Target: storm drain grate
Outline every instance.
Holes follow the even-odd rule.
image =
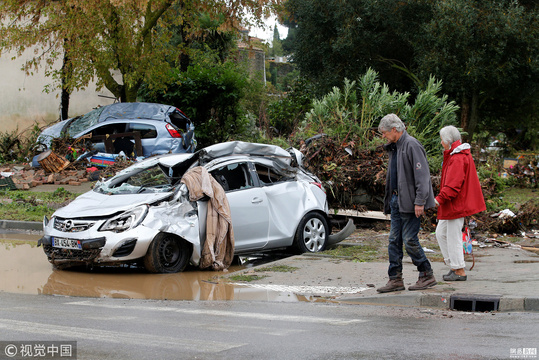
[[[497,311],[499,307],[500,296],[492,295],[451,295],[451,301],[450,308],[453,310],[473,312],[480,312]]]

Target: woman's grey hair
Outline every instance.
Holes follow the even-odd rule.
[[[385,131],[383,132],[391,131],[392,128],[395,128],[397,132],[401,132],[405,130],[405,126],[401,119],[395,114],[388,114],[382,118],[378,127],[379,132]]]
[[[451,145],[456,141],[458,141],[462,139],[460,132],[455,126],[447,126],[443,127],[440,131],[440,135],[441,139],[445,144]]]

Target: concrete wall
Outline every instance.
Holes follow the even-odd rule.
[[[1,53],[0,60],[0,132],[10,132],[16,129],[20,132],[33,126],[35,122],[41,125],[49,124],[59,119],[60,93],[57,89],[54,93],[46,94],[43,90],[45,85],[52,83],[52,79],[44,75],[45,71],[41,68],[32,75],[27,75],[21,69],[24,62],[33,56],[33,51],[28,51],[22,56],[14,60],[11,59],[16,53]],[[98,105],[105,105],[113,103],[112,99],[102,97],[98,95],[113,96],[108,90],[104,89],[97,93],[95,84],[90,84],[86,90],[73,93],[70,100],[69,117],[86,113]]]

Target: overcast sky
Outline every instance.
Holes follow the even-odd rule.
[[[270,44],[271,44],[273,37],[273,31],[275,24],[277,24],[279,35],[281,39],[285,39],[287,35],[288,29],[284,26],[281,25],[277,22],[276,17],[270,17],[265,21],[266,25],[264,28],[252,28],[249,35],[260,38],[260,39],[264,40]]]

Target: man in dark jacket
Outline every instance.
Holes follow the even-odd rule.
[[[384,202],[384,213],[391,214],[391,227],[389,238],[388,252],[389,256],[388,283],[376,290],[381,293],[405,290],[402,274],[403,244],[412,261],[419,271],[419,278],[415,285],[410,286],[408,290],[421,290],[434,286],[436,282],[431,266],[419,242],[418,235],[420,224],[420,217],[426,209],[433,208],[435,204],[426,152],[420,142],[406,132],[405,126],[400,118],[394,114],[390,114],[381,119],[378,129],[389,142],[385,147],[389,154],[389,159]]]

